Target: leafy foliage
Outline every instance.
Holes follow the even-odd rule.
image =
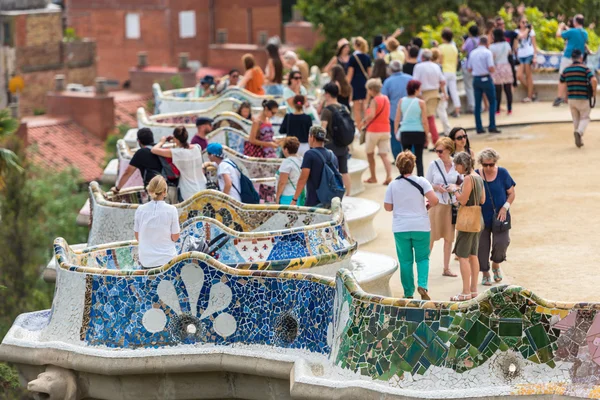
[[[462,24],[457,13],[449,11],[441,13],[440,24],[436,26],[428,25],[423,26],[422,31],[417,36],[421,38],[426,46],[434,40],[441,44],[442,42],[441,33],[444,28],[450,28],[454,35],[454,40],[459,49],[463,43],[463,36],[467,35],[469,27],[476,23],[472,21],[464,25]]]

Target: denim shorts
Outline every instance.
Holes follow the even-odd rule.
[[[524,64],[528,65],[532,64],[533,60],[533,55],[526,57],[519,57],[519,60],[520,64]]]

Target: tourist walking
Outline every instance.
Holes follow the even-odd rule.
[[[286,108],[286,113],[293,113],[295,109],[294,101],[294,97],[297,95],[307,96],[307,92],[306,88],[302,84],[302,77],[300,71],[290,71],[288,78],[288,84],[283,90],[283,99],[285,100]],[[303,108],[305,105],[303,103]]]
[[[494,29],[493,34],[494,41],[490,47],[490,51],[492,52],[494,64],[494,70],[492,74],[492,79],[494,83],[496,96],[496,114],[500,114],[500,107],[502,96],[502,90],[506,94],[507,104],[507,111],[508,115],[512,115],[512,88],[513,78],[511,65],[509,59],[512,50],[509,44],[505,39],[502,29]]]
[[[465,56],[462,67],[463,75],[463,84],[467,99],[467,113],[473,113],[475,108],[475,102],[473,82],[473,76],[468,67],[468,60],[471,52],[479,46],[479,41],[478,37],[479,33],[478,27],[474,24],[469,27],[468,32],[469,37],[465,40],[461,49]]]
[[[442,135],[446,137],[451,129],[447,111],[448,105],[448,94],[447,87],[445,91],[440,91],[440,98],[436,110],[435,115],[439,118],[441,122],[443,127],[443,131]],[[438,48],[432,48],[432,57],[431,61],[439,66],[440,70],[443,72],[441,54]]]
[[[562,38],[567,41],[565,49],[560,61],[559,74],[562,74],[565,69],[572,64],[574,60],[572,54],[574,50],[578,50],[582,54],[586,54],[586,45],[588,41],[588,32],[583,28],[584,20],[584,16],[581,14],[577,14],[573,19],[573,28],[569,29],[562,21],[560,24],[556,36]],[[565,97],[566,92],[559,87],[558,95],[553,104],[555,106],[559,106]]]
[[[336,55],[332,57],[328,64],[324,67],[324,72],[329,73],[335,65],[339,65],[343,70],[345,74],[347,72],[350,55],[350,47],[349,43],[347,39],[343,38],[337,42],[337,48]]]
[[[423,159],[423,151],[426,137],[429,131],[426,114],[426,106],[424,100],[420,99],[421,91],[421,83],[415,79],[408,81],[407,88],[407,96],[401,99],[398,103],[394,125],[394,131],[404,150],[412,151],[416,157],[417,176],[424,176]]]
[[[429,208],[435,207],[438,203],[438,198],[434,193],[432,186],[425,178],[412,176],[416,158],[411,152],[405,150],[398,155],[395,164],[401,175],[391,182],[386,191],[384,201],[384,210],[393,213],[392,228],[394,235],[397,255],[400,265],[400,275],[405,298],[413,298],[415,289],[414,276],[414,266],[416,262],[417,274],[417,290],[423,300],[430,300],[428,289],[429,259],[430,253],[430,223],[425,202],[427,199]]]
[[[321,112],[321,126],[326,129],[327,137],[325,147],[333,152],[337,159],[338,169],[342,176],[343,182],[346,189],[346,194],[350,195],[351,185],[351,181],[348,171],[349,145],[344,145],[349,139],[340,136],[344,136],[344,131],[350,138],[350,142],[354,137],[354,123],[352,122],[349,109],[345,106],[337,101],[339,97],[338,86],[331,81],[323,87],[324,106]],[[348,128],[351,132],[347,132]]]
[[[384,57],[385,62],[389,65],[393,60],[399,61],[402,65],[405,61],[407,56],[407,52],[403,45],[402,47],[397,39],[393,37],[389,37],[386,41],[386,47],[389,52]]]
[[[492,263],[493,280],[498,283],[503,279],[500,269],[500,264],[506,260],[507,249],[510,243],[509,231],[511,226],[511,220],[509,210],[515,199],[515,188],[516,184],[507,170],[497,165],[500,156],[494,149],[486,148],[478,154],[478,162],[483,169],[475,171],[484,179],[486,199],[482,207],[484,226],[479,239],[478,261],[483,275],[482,284],[486,286],[491,285],[490,268],[490,259]]]
[[[172,158],[172,162],[176,166],[180,173],[178,186],[179,196],[179,201],[187,200],[195,194],[206,189],[206,178],[203,171],[203,163],[202,148],[198,145],[190,145],[188,142],[188,133],[185,127],[179,126],[174,129],[172,137],[163,137],[151,150],[153,154],[168,158]],[[174,143],[175,147],[169,148],[162,148],[166,142]]]
[[[508,60],[511,67],[511,71],[513,79],[512,83],[513,87],[517,87],[517,76],[515,68],[516,60],[517,60],[514,43],[518,36],[517,32],[514,30],[507,30],[505,26],[506,25],[504,19],[500,16],[495,17],[496,29],[501,29],[503,33],[505,39],[509,45],[511,49],[511,51],[508,57]]]
[[[257,66],[253,55],[248,53],[241,58],[245,68],[245,72],[243,77],[239,83],[239,87],[244,88],[250,92],[256,95],[264,95],[265,93],[263,86],[265,81],[263,72],[261,68]]]
[[[283,87],[282,83],[283,79],[283,62],[279,53],[279,46],[274,43],[269,43],[266,47],[268,58],[267,64],[265,68],[265,83],[264,87],[266,95],[282,96],[283,92]]]
[[[274,141],[274,131],[270,119],[278,112],[279,106],[275,100],[263,100],[262,105],[263,109],[259,115],[254,118],[250,134],[248,139],[244,144],[244,155],[260,158],[277,158],[276,150],[280,145]]]
[[[450,260],[453,242],[455,235],[455,227],[458,203],[455,197],[449,192],[455,190],[459,180],[459,175],[456,170],[451,156],[454,152],[454,142],[449,138],[445,137],[439,139],[435,146],[435,151],[438,155],[438,159],[431,162],[428,168],[426,178],[431,184],[439,202],[438,206],[429,211],[429,215],[431,226],[430,250],[432,250],[435,242],[441,239],[444,241],[443,254],[443,275],[451,277],[458,276],[450,270]]]
[[[388,97],[381,94],[382,84],[380,78],[372,78],[367,81],[366,86],[369,96],[371,100],[366,113],[362,126],[366,126],[365,149],[369,166],[370,176],[364,183],[377,183],[375,164],[375,149],[377,149],[385,168],[386,174],[386,178],[382,184],[387,185],[392,181],[391,163],[388,156],[391,151],[390,144],[389,119],[390,111],[390,103]]]
[[[487,47],[488,44],[487,37],[483,36],[479,40],[479,44],[477,48],[470,53],[467,63],[467,67],[473,77],[473,86],[475,98],[475,113],[476,129],[478,134],[485,133],[481,119],[481,104],[484,93],[489,102],[489,133],[502,133],[496,127],[495,115],[496,107],[496,100],[494,84],[491,75],[495,70],[492,52]]]
[[[388,77],[387,65],[384,59],[376,59],[373,64],[372,72],[371,73],[370,78],[379,78],[383,84]],[[368,98],[367,101],[368,103]]]
[[[352,88],[347,79],[344,69],[339,65],[334,65],[330,70],[330,82],[334,82],[338,86],[339,92],[337,99],[339,103],[345,106],[350,110],[350,100],[352,93]]]
[[[583,146],[583,138],[586,128],[590,121],[591,106],[590,105],[590,98],[595,98],[596,94],[598,81],[595,75],[585,64],[582,59],[583,55],[579,49],[574,49],[571,53],[573,62],[570,66],[566,67],[560,76],[560,81],[561,91],[567,94],[567,101],[569,105],[574,125],[574,131],[575,143],[578,148]]]
[[[390,118],[389,116],[391,139],[391,149],[394,161],[402,150],[402,145],[396,136],[396,130],[394,130],[394,126],[399,100],[407,95],[407,84],[413,77],[402,72],[402,64],[397,60],[392,60],[389,65],[391,75],[384,83],[381,92],[383,95],[387,96],[390,102]]]
[[[207,152],[209,160],[217,165],[217,178],[219,190],[225,194],[242,203],[241,196],[241,172],[235,163],[225,157],[222,145],[219,143],[210,143],[207,148]]]
[[[418,62],[417,58],[419,54],[419,48],[415,46],[410,46],[408,49],[408,56],[402,68],[403,73],[412,76],[414,72],[414,68]]]
[[[196,144],[200,146],[204,151],[208,144],[207,140],[206,135],[212,131],[212,126],[213,120],[209,118],[205,117],[197,117],[195,124],[197,129],[197,133],[193,137],[191,140],[192,145]]]
[[[448,136],[454,143],[454,152],[452,156],[461,152],[466,152],[470,155],[473,160],[475,160],[475,155],[473,151],[470,146],[470,144],[467,133],[465,129],[461,127],[454,127],[450,132]]]
[[[446,92],[452,100],[454,110],[453,111],[453,117],[460,117],[461,103],[457,87],[457,71],[459,60],[459,54],[456,45],[453,41],[453,31],[449,28],[444,28],[441,34],[443,43],[438,46],[441,57],[440,62],[442,66],[443,73],[446,80]]]
[[[317,191],[320,187],[323,174],[326,164],[330,169],[330,171],[338,176],[341,185],[341,177],[338,170],[337,157],[329,150],[324,147],[327,136],[326,130],[320,126],[312,126],[309,132],[309,142],[311,149],[304,155],[301,167],[302,168],[294,196],[290,204],[295,206],[299,200],[304,189],[306,194],[305,206],[312,207],[316,206],[329,207],[331,199],[320,199]]]
[[[520,20],[516,31],[518,35],[515,43],[519,64],[517,75],[518,79],[526,89],[528,95],[521,101],[526,103],[535,100],[534,95],[533,72],[532,68],[536,64],[537,54],[536,34],[533,28],[524,15]]]
[[[308,140],[308,133],[310,128],[313,124],[310,116],[304,113],[304,109],[303,106],[306,100],[304,96],[300,95],[296,95],[293,100],[294,104],[294,113],[290,114],[286,114],[279,129],[279,133],[286,134],[288,138],[293,137],[297,138],[299,142],[299,148],[297,151],[299,155],[303,155],[309,149]]]
[[[480,206],[486,201],[486,197],[481,177],[474,172],[473,167],[474,161],[466,151],[455,155],[454,162],[456,172],[465,176],[460,189],[453,193],[460,204],[456,227],[457,231],[456,240],[453,252],[459,258],[460,270],[462,281],[462,290],[460,294],[451,297],[451,301],[466,301],[478,296],[477,284],[480,266],[479,267],[478,253],[480,237],[480,231],[482,227],[482,214]]]
[[[348,66],[347,78],[352,87],[353,113],[355,122],[359,131],[362,129],[361,121],[363,120],[365,107],[364,102],[367,96],[366,83],[371,73],[371,60],[368,54],[368,45],[365,39],[361,37],[354,38],[353,44],[355,51],[351,56]]]
[[[422,61],[415,66],[413,78],[421,82],[421,95],[426,104],[426,112],[432,144],[436,142],[439,137],[435,121],[435,113],[441,97],[446,99],[445,88],[445,78],[439,65],[431,61],[432,57],[432,50],[425,49],[421,55]],[[440,96],[440,89],[442,93]]]
[[[143,269],[149,269],[161,267],[173,259],[177,254],[175,243],[179,238],[180,234],[179,216],[176,207],[165,202],[167,194],[167,184],[163,176],[157,175],[148,183],[147,190],[152,201],[141,205],[136,210],[134,218],[134,231],[135,237],[138,242],[138,253],[139,261]]]
[[[277,182],[276,203],[279,204],[289,205],[294,197],[301,171],[302,159],[297,153],[300,145],[300,143],[297,138],[288,136],[282,141],[282,147],[285,158],[276,174]],[[304,196],[301,195],[296,205],[303,206],[304,204]]]

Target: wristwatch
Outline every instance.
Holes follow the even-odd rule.
[[[296,202],[299,200],[297,198],[293,198],[292,201]]]

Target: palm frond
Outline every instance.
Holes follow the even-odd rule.
[[[0,111],[0,137],[15,133],[19,126],[19,121],[11,116],[9,109],[4,109]]]
[[[0,174],[4,173],[6,169],[15,169],[18,171],[23,171],[23,168],[19,164],[19,160],[17,155],[12,151],[4,148],[0,148]]]

